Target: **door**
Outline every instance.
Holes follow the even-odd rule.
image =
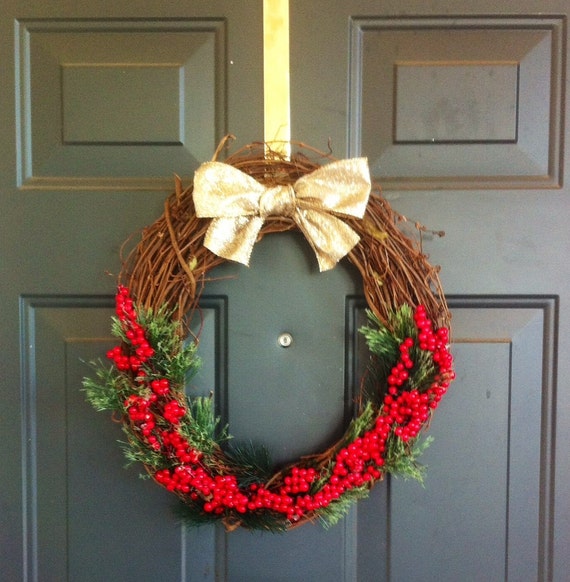
[[[391,204],[410,220],[447,233],[443,239],[424,238],[424,248],[433,263],[442,265],[441,277],[451,304],[457,379],[430,428],[435,441],[423,458],[429,471],[425,487],[393,480],[387,490],[374,490],[369,503],[384,504],[388,522],[382,534],[365,507],[358,507],[358,572],[365,580],[562,580],[568,577],[568,462],[563,443],[568,430],[567,340],[569,279],[565,256],[570,238],[566,226],[570,208],[564,171],[566,27],[567,2],[472,3],[372,2],[295,2],[291,3],[292,133],[300,140],[314,144],[330,143],[345,155],[366,155]]]
[[[214,576],[210,561],[214,532],[198,535],[180,530],[170,508],[170,500],[154,487],[137,491],[137,472],[107,470],[115,463],[118,470],[124,463],[115,441],[121,437],[107,417],[91,414],[79,389],[86,361],[99,356],[109,342],[108,324],[121,242],[157,217],[178,173],[187,182],[200,162],[210,158],[219,140],[230,130],[250,142],[263,134],[262,17],[261,3],[199,2],[82,3],[2,1],[0,66],[3,89],[0,93],[2,218],[1,287],[6,316],[1,344],[12,348],[2,356],[2,436],[8,444],[2,457],[0,577],[6,580],[156,580]],[[106,465],[99,480],[98,464]],[[151,509],[140,514],[140,503]],[[188,556],[188,575],[182,557]]]
[[[423,457],[428,469],[425,487],[393,479],[380,484],[330,531],[308,525],[279,536],[215,528],[185,529],[179,525],[169,494],[127,469],[116,441],[122,434],[106,415],[93,412],[79,389],[87,361],[106,352],[119,245],[133,232],[154,221],[177,173],[188,182],[199,162],[210,158],[218,139],[230,131],[244,144],[262,138],[261,2],[142,2],[127,8],[99,2],[84,5],[7,1],[2,17],[2,156],[0,178],[2,209],[2,434],[5,458],[0,499],[4,525],[0,546],[3,574],[10,580],[396,580],[565,580],[568,569],[570,469],[563,447],[570,433],[566,328],[570,325],[567,221],[570,211],[564,176],[566,24],[567,2],[462,4],[451,11],[446,3],[290,0],[292,138],[341,156],[365,155],[390,204],[410,219],[447,233],[442,240],[424,233],[423,246],[441,272],[453,313],[453,347],[458,377],[430,426],[435,441]],[[236,438],[260,439],[283,461],[322,447],[342,429],[356,378],[346,378],[345,356],[359,347],[345,342],[347,323],[363,317],[359,279],[344,262],[331,272],[319,276],[305,242],[295,234],[270,235],[254,247],[251,269],[230,265],[204,292],[203,371],[190,390],[215,390],[218,407]],[[275,340],[285,330],[293,336],[292,348],[282,349]]]

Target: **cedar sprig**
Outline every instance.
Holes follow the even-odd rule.
[[[315,514],[325,529],[328,529],[336,524],[347,515],[352,507],[357,501],[368,497],[370,490],[368,486],[362,486],[347,491],[339,498],[331,502],[328,506],[320,508]]]
[[[126,466],[128,467],[134,464],[141,463],[149,470],[156,471],[165,467],[165,458],[161,453],[150,448],[145,443],[135,436],[129,426],[123,425],[123,431],[127,437],[127,441],[119,441],[125,457],[127,461]],[[148,473],[140,475],[145,478],[149,478],[151,476]]]
[[[370,309],[366,309],[366,313],[371,325],[362,326],[359,331],[364,337],[368,346],[370,353],[376,355],[381,360],[392,362],[397,360],[399,354],[398,350],[400,342],[399,338],[385,325],[380,320]]]
[[[406,304],[388,315],[388,325],[383,324],[371,310],[367,310],[369,324],[361,327],[359,331],[365,338],[371,356],[368,367],[367,375],[364,379],[362,389],[364,393],[365,399],[381,402],[383,395],[378,392],[378,386],[385,386],[387,378],[400,355],[399,348],[401,343],[407,338],[412,338],[415,342],[410,351],[410,356],[415,365],[409,372],[409,378],[407,382],[407,389],[412,390],[416,389],[421,391],[429,388],[437,373],[431,353],[425,350],[420,349],[417,342],[418,331],[414,321],[414,314],[412,308]]]
[[[189,381],[199,370],[201,366],[201,361],[197,354],[198,343],[193,338],[189,338],[185,341],[181,322],[173,318],[173,312],[164,305],[155,310],[151,308],[141,308],[137,313],[138,322],[145,330],[147,339],[156,352],[150,361],[149,371],[159,377],[168,377],[173,384],[182,384]]]
[[[397,361],[399,354],[399,345],[408,337],[415,339],[417,336],[417,329],[414,322],[414,315],[412,306],[405,304],[388,314],[388,324],[383,323],[372,310],[366,308],[366,313],[370,323],[371,324],[363,326],[358,330],[365,338],[370,352],[380,358],[389,362],[393,361]]]
[[[118,373],[116,369],[111,366],[106,366],[100,359],[89,363],[94,370],[94,377],[85,377],[83,380],[83,390],[89,403],[99,412],[104,411],[122,411],[123,407],[123,395],[132,392],[132,383],[122,374]]]
[[[221,426],[221,418],[215,414],[213,394],[206,397],[198,396],[190,398],[186,398],[187,404],[187,410],[185,419],[180,425],[180,431],[182,435],[186,437],[191,444],[206,455],[212,455],[218,452],[222,443],[230,439],[227,426]]]
[[[400,438],[390,438],[388,442],[388,449],[385,458],[385,463],[383,467],[384,472],[392,475],[395,477],[401,477],[406,480],[410,479],[417,480],[423,487],[426,466],[419,463],[418,459],[430,445],[433,441],[433,437],[429,436],[425,438],[419,438],[404,443]]]

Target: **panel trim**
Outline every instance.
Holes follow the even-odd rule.
[[[354,402],[358,394],[360,385],[359,372],[359,365],[357,352],[359,344],[362,346],[363,338],[359,332],[359,315],[367,306],[364,296],[347,296],[345,306],[345,407],[344,422],[346,426],[355,415]]]
[[[358,331],[358,312],[364,308],[365,302],[364,297],[348,295],[345,299],[345,383],[344,410],[344,423],[345,427],[356,414],[354,403],[359,390],[358,369],[358,358],[357,354],[358,340],[363,338]],[[358,566],[358,507],[353,506],[342,522],[342,544],[343,549],[342,570],[342,579],[346,582],[357,580]]]
[[[383,176],[380,169],[377,177],[385,190],[438,190],[445,189],[464,190],[509,189],[560,189],[563,184],[563,154],[565,79],[565,61],[567,20],[565,15],[491,16],[457,16],[440,17],[351,17],[349,23],[349,84],[347,129],[348,137],[348,152],[350,156],[371,155],[362,151],[363,145],[362,127],[365,121],[363,117],[363,45],[365,33],[369,31],[393,31],[464,30],[468,29],[548,31],[551,35],[550,55],[551,59],[549,118],[545,130],[548,134],[545,149],[547,160],[544,173],[533,174],[532,169],[536,165],[531,159],[528,174],[505,175],[490,173],[486,175],[468,175],[468,171],[457,175],[397,175]],[[511,148],[522,161],[530,156],[519,143],[523,136],[520,130],[517,135],[517,144],[502,143],[492,144],[496,148]],[[398,144],[393,141],[386,147],[391,150],[413,147],[410,143]],[[475,147],[476,144],[453,142],[455,147]],[[424,147],[445,147],[445,142]],[[526,142],[532,137],[527,135]]]
[[[114,297],[109,295],[78,296],[54,295],[25,295],[20,298],[20,343],[22,378],[21,393],[22,404],[21,433],[22,463],[22,500],[23,558],[24,580],[38,580],[41,576],[42,561],[40,541],[38,469],[40,465],[39,453],[38,414],[37,404],[41,379],[37,377],[36,352],[43,347],[37,344],[38,315],[41,310],[74,309],[103,309],[112,313],[114,309]],[[227,406],[227,297],[214,295],[201,297],[199,309],[213,311],[215,363],[216,411],[223,419],[228,417]],[[213,572],[226,567],[220,562],[226,554],[224,534],[218,535],[216,527],[207,532],[200,530],[200,537],[197,541],[194,533],[180,527],[180,547],[181,571],[191,571],[199,561],[203,568]],[[112,340],[109,326],[109,336],[104,338],[92,337],[87,329],[85,337],[78,338],[77,330],[55,329],[59,341],[70,342],[81,340],[85,341]],[[69,559],[67,544],[59,548],[61,552],[61,572],[67,571]],[[204,538],[205,534],[213,545],[208,547]],[[67,503],[65,494],[61,503]]]
[[[21,19],[15,21],[16,161],[16,183],[20,190],[48,190],[71,191],[77,190],[108,191],[153,191],[168,192],[172,190],[172,161],[188,169],[183,180],[190,180],[192,170],[209,157],[216,144],[227,132],[227,65],[226,61],[227,25],[226,18],[211,18],[85,19]],[[194,115],[196,128],[185,127],[191,123],[180,119],[180,129],[186,131],[186,143],[163,141],[135,142],[65,142],[62,127],[59,136],[54,129],[49,135],[41,135],[45,143],[42,150],[49,159],[38,162],[34,146],[36,139],[33,127],[32,60],[31,47],[34,33],[74,34],[81,33],[179,33],[183,32],[213,33],[214,69],[211,73],[212,99],[202,105],[213,110],[213,121],[198,142],[192,144],[187,141],[203,131],[204,115]],[[94,169],[108,166],[116,157],[116,148],[122,148],[123,156],[133,156],[136,167],[146,169],[146,173],[131,170],[126,166],[117,170],[118,176],[101,175]],[[87,156],[95,162],[82,170],[82,176],[72,170],[77,165],[74,157]],[[62,115],[61,108],[61,80],[54,79],[60,86],[54,89],[55,118]],[[148,159],[156,160],[154,169],[149,170]],[[178,98],[190,107],[184,95],[180,94]],[[181,70],[180,83],[185,79]],[[53,173],[49,167],[50,163],[55,167]],[[177,63],[183,70],[185,63]]]
[[[388,550],[390,546],[390,516],[391,506],[389,502],[390,480],[389,475],[370,495],[380,496],[380,502],[383,507],[383,511],[375,510],[375,526],[384,540],[384,544],[369,539],[363,540],[359,538],[360,524],[368,518],[362,511],[362,503],[367,503],[367,500],[355,505],[345,519],[346,523],[344,532],[345,552],[345,581],[358,580],[360,565],[359,555],[364,547],[374,545],[373,555],[375,560],[379,561],[383,565],[375,569],[375,576],[381,576],[385,574],[387,581],[390,577],[390,554]],[[365,311],[368,307],[365,297],[360,295],[352,295],[346,298],[345,307],[345,426],[357,414],[354,404],[359,393],[363,363],[362,358],[369,357],[364,338],[358,329],[365,323]],[[381,522],[377,516],[385,516]],[[371,552],[370,547],[366,549]]]
[[[541,356],[542,366],[540,446],[539,488],[538,512],[539,520],[537,525],[538,541],[537,571],[539,580],[546,581],[552,579],[553,565],[554,531],[555,439],[557,354],[558,339],[559,299],[558,295],[449,295],[447,299],[451,312],[462,309],[480,310],[491,309],[509,310],[510,309],[536,311],[541,312],[542,338],[543,351]],[[355,346],[358,339],[357,319],[359,310],[365,309],[367,305],[364,298],[356,296],[347,299],[347,346]],[[354,349],[347,349],[346,362],[347,386],[358,388],[357,376],[358,372],[357,357]],[[458,337],[453,343],[465,343],[474,341],[510,344],[511,367],[513,364],[513,343],[518,338],[508,337],[504,336],[478,338]],[[386,481],[387,510],[387,554],[385,559],[386,575],[390,579],[390,517],[391,513],[390,490],[390,479]],[[507,521],[505,567],[505,576],[509,578],[514,577],[508,570],[515,566],[514,562],[515,558],[510,551],[508,527],[509,515],[504,516]],[[512,416],[509,412],[508,427],[508,454],[511,459],[514,444],[511,440],[512,427]],[[507,507],[513,512],[512,501],[508,493]],[[513,484],[507,481],[508,491]]]
[[[559,330],[559,295],[517,295],[505,296],[483,295],[451,295],[447,298],[450,309],[487,309],[491,308],[508,309],[528,309],[541,310],[543,315],[542,391],[541,396],[542,405],[540,435],[540,486],[538,536],[538,579],[542,581],[551,580],[553,575],[555,498],[554,494],[555,482],[555,456],[557,373],[557,353]],[[506,567],[505,574],[508,578],[509,559],[507,544]]]
[[[214,312],[214,376],[215,396],[214,405],[216,415],[220,417],[222,426],[228,425],[229,415],[228,350],[229,325],[228,312],[228,297],[224,295],[211,295],[205,294],[200,297],[198,311],[195,316],[200,319],[202,310],[210,310]],[[211,570],[214,574],[216,580],[226,580],[228,571],[228,544],[227,533],[222,527],[215,527],[209,534],[213,542],[214,550],[212,556]],[[188,563],[187,570],[191,572],[192,564]],[[187,561],[192,557],[185,554]]]

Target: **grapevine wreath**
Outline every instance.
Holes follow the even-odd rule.
[[[227,530],[238,528],[280,531],[318,520],[327,527],[339,521],[354,501],[366,496],[373,485],[389,473],[422,480],[423,468],[416,459],[429,440],[420,435],[454,376],[449,345],[449,313],[436,268],[430,265],[421,248],[422,225],[417,225],[418,241],[404,235],[399,224],[406,219],[392,210],[376,184],[371,184],[366,159],[333,160],[331,156],[296,143],[297,151],[288,158],[261,143],[248,145],[219,163],[218,158],[226,148],[229,137],[224,139],[211,160],[196,171],[193,185],[184,188],[177,177],[174,193],[165,200],[164,214],[143,232],[139,243],[127,253],[119,277],[112,331],[121,343],[106,354],[112,363],[94,362],[94,376],[83,380],[87,398],[97,410],[111,410],[120,420],[127,440],[123,444],[128,461],[141,462],[152,479],[179,497],[185,522],[191,525],[221,521]],[[184,387],[201,364],[197,354],[199,335],[190,333],[189,321],[198,313],[200,296],[213,269],[228,259],[247,263],[254,243],[267,234],[300,228],[315,251],[321,271],[331,268],[345,255],[361,274],[369,321],[361,330],[370,351],[369,369],[364,376],[352,419],[341,438],[324,451],[307,456],[286,467],[273,467],[266,448],[250,444],[234,444],[215,412],[212,397],[187,397]]]

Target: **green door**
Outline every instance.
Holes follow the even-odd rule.
[[[188,183],[200,162],[210,158],[221,136],[233,132],[240,145],[263,138],[262,2],[146,2],[124,4],[6,1],[1,14],[0,169],[0,287],[3,310],[0,436],[2,441],[0,564],[3,579],[53,581],[207,580],[250,581],[338,580],[349,581],[565,580],[569,571],[570,515],[570,471],[564,450],[570,430],[568,338],[570,286],[568,221],[570,206],[564,171],[567,1],[468,4],[318,0],[290,2],[292,118],[293,138],[342,157],[365,155],[388,200],[399,212],[447,234],[443,240],[424,233],[422,246],[441,271],[452,309],[457,379],[429,429],[436,440],[424,456],[428,471],[425,487],[395,479],[381,483],[335,528],[307,525],[281,535],[180,527],[171,495],[123,464],[120,430],[107,415],[93,412],[80,390],[86,362],[110,347],[109,321],[121,242],[159,217],[176,173]],[[345,260],[333,271],[320,274],[307,242],[296,233],[269,235],[254,247],[250,268],[227,264],[207,286],[203,299],[202,372],[189,390],[213,392],[235,438],[264,441],[281,462],[322,448],[339,434],[350,411],[356,383],[346,362],[359,356],[352,329],[363,317],[360,280]],[[286,349],[277,340],[287,332],[294,340]]]

